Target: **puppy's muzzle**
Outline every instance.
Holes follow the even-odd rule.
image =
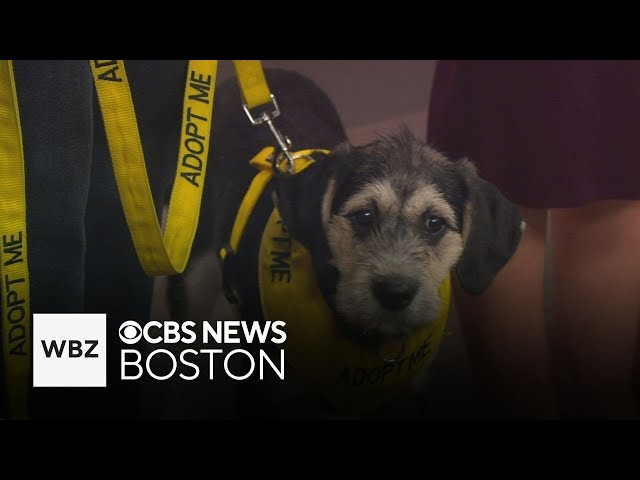
[[[375,280],[372,284],[372,289],[374,296],[383,308],[395,311],[401,311],[410,305],[418,289],[418,282],[410,277],[394,276],[388,276]]]

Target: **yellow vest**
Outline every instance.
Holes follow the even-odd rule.
[[[450,301],[450,275],[443,281],[439,289],[441,307],[438,319],[402,341],[392,340],[378,348],[361,344],[339,333],[333,313],[325,301],[317,282],[310,254],[302,245],[290,236],[283,226],[278,210],[274,209],[263,232],[260,246],[258,272],[262,313],[266,320],[283,320],[286,324],[287,339],[284,345],[286,362],[300,379],[335,407],[339,413],[356,415],[374,411],[399,394],[413,376],[424,367],[440,345],[445,329]],[[264,149],[250,163],[261,170],[260,175],[267,176],[271,169],[268,153],[274,150]],[[268,182],[266,177],[262,182],[253,182],[246,196],[256,200]],[[313,162],[305,158],[296,163],[297,174]],[[245,228],[246,220],[237,219],[233,230]],[[247,215],[252,211],[241,207],[238,214]]]

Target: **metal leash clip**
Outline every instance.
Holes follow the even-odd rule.
[[[275,96],[271,93],[271,101],[273,105],[273,111],[270,112],[262,111],[257,118],[252,115],[246,103],[243,103],[244,110],[253,126],[266,124],[276,140],[281,151],[281,155],[274,155],[274,160],[271,162],[276,173],[282,173],[278,166],[278,161],[283,153],[286,156],[288,164],[287,169],[287,173],[291,174],[295,174],[295,159],[290,150],[292,146],[290,139],[281,133],[273,124],[273,120],[279,116],[281,112],[278,106]]]

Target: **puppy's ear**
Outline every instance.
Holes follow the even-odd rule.
[[[318,242],[323,241],[325,237],[322,224],[322,203],[334,170],[333,159],[328,158],[314,163],[301,172],[295,175],[283,175],[275,178],[274,202],[287,229],[292,237],[299,241],[310,250],[318,247]]]
[[[518,210],[495,186],[479,177],[473,164],[465,159],[458,163],[469,189],[468,201],[465,207],[463,226],[464,250],[456,268],[458,279],[465,291],[472,294],[480,294],[488,287],[497,273],[513,255],[519,244],[522,234],[524,224]]]

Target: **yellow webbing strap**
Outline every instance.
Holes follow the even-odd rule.
[[[252,181],[238,209],[232,229],[229,242],[230,252],[223,246],[218,253],[223,262],[223,273],[225,290],[231,288],[232,279],[226,277],[226,268],[225,260],[229,254],[236,253],[246,226],[258,200],[269,182],[273,176],[273,170],[271,160],[276,150],[273,146],[263,148],[249,163],[256,168],[260,171]],[[296,160],[294,173],[299,173],[313,163],[311,155],[317,153],[329,154],[330,150],[318,149],[307,149],[292,153]],[[234,315],[237,319],[242,319],[237,297],[232,301],[228,299]],[[279,167],[284,172],[286,167],[282,162]]]
[[[159,275],[181,273],[186,266],[197,227],[201,200],[203,179],[205,178],[211,130],[217,64],[216,60],[190,60],[186,83],[180,147],[177,171],[171,198],[164,236],[161,231],[150,190],[136,118],[123,60],[94,60],[91,64],[102,112],[117,183],[126,218],[140,262],[148,275]],[[235,60],[234,64],[243,99],[249,109],[271,102],[271,96],[261,62],[257,60]]]
[[[243,99],[249,109],[257,107],[271,102],[271,94],[267,84],[264,72],[260,61],[256,60],[234,60],[234,65]]]
[[[217,65],[215,60],[190,60],[186,82],[179,157],[164,237],[160,229],[150,188],[134,109],[123,60],[92,60],[91,64],[121,199],[134,244],[141,264],[148,275],[179,274],[186,266],[197,227],[210,140]],[[2,184],[0,207],[0,261],[2,293],[2,336],[9,415],[13,418],[27,418],[27,397],[31,364],[29,279],[27,258],[26,206],[23,150],[18,106],[12,62],[4,59],[0,64],[0,177]],[[250,109],[272,101],[260,61],[234,61],[244,100]]]
[[[3,59],[0,63],[0,213],[0,275],[2,315],[1,327],[2,331],[5,383],[8,394],[8,415],[14,419],[27,419],[27,399],[31,361],[31,328],[29,278],[27,248],[25,180],[23,146],[19,112],[12,61]]]
[[[217,60],[190,60],[185,88],[180,147],[176,175],[171,196],[164,238],[158,221],[149,182],[133,104],[123,60],[92,60],[91,65],[103,116],[105,128],[117,183],[126,218],[139,259],[146,273],[151,276],[181,273],[186,266],[197,227],[207,162],[211,129],[217,65]]]
[[[241,203],[232,228],[229,244],[233,251],[236,252],[249,218],[260,196],[273,175],[271,160],[271,156],[275,151],[275,147],[271,146],[262,149],[249,163],[261,171],[253,179]],[[313,162],[310,157],[314,153],[330,154],[330,150],[318,149],[308,149],[294,152],[293,155],[296,158],[294,174],[299,173],[308,167]],[[228,253],[224,247],[218,252],[223,261]]]

